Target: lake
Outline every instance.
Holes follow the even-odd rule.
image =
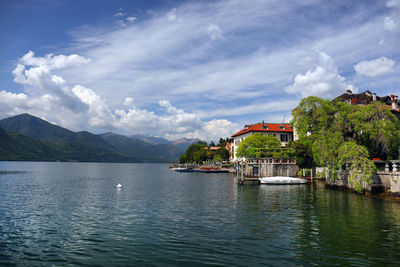
[[[232,174],[179,173],[170,171],[167,164],[48,163],[44,162],[0,162],[0,265],[110,265],[163,266],[215,265],[223,266],[298,265],[400,265],[400,202],[325,189],[324,184],[285,186],[239,186]],[[123,184],[121,189],[115,188],[118,183]]]

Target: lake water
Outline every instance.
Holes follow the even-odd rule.
[[[400,265],[400,203],[393,201],[325,189],[322,184],[291,186],[238,186],[233,175],[225,174],[181,173],[171,172],[166,164],[47,163],[11,162],[0,162],[0,171],[21,171],[14,173],[0,172],[0,265],[93,265],[180,266],[203,265],[237,266],[284,265]],[[123,189],[115,188],[118,183],[122,183]]]

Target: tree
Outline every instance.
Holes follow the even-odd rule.
[[[354,185],[356,190],[360,192],[361,178],[356,175],[363,175],[363,182],[370,183],[375,169],[373,162],[369,159],[370,155],[384,159],[389,159],[398,156],[397,148],[399,143],[400,133],[400,126],[399,121],[384,104],[378,102],[365,106],[355,105],[351,105],[341,102],[333,102],[316,97],[303,98],[298,107],[292,111],[293,117],[292,124],[296,128],[299,137],[297,153],[304,151],[311,151],[314,164],[321,166],[327,166],[333,174],[346,162],[350,164],[351,174],[349,177],[349,182]]]
[[[271,135],[264,135],[260,133],[256,133],[246,138],[240,143],[236,153],[236,157],[261,157],[264,151],[273,151],[280,148],[281,144],[279,140],[275,137]]]
[[[350,141],[342,144],[338,150],[338,160],[336,164],[336,169],[342,169],[346,164],[350,171],[348,178],[349,183],[352,184],[357,192],[362,192],[362,183],[363,181],[368,184],[370,184],[373,176],[376,171],[376,167],[372,161],[369,158],[368,150],[363,146],[357,145],[354,141]]]
[[[187,149],[184,154],[180,157],[179,162],[182,163],[187,163],[196,162],[200,161],[205,160],[205,150],[206,144],[203,143],[205,142],[199,142],[196,144],[191,144]]]
[[[213,158],[213,162],[222,162],[223,160],[223,159],[220,155],[216,154],[215,154]]]
[[[366,147],[371,155],[375,157],[386,158],[392,158],[397,156],[397,148],[400,136],[400,126],[399,121],[384,104],[378,102],[365,106],[355,105],[351,105],[341,102],[333,102],[312,96],[313,97],[304,98],[296,108],[292,111],[293,117],[292,123],[296,128],[300,140],[304,140],[311,133],[314,137],[311,146],[313,151],[314,159],[318,165],[331,161],[332,158],[337,156],[337,150],[343,142],[354,141],[359,145]]]
[[[225,147],[227,142],[225,139],[221,138],[220,138],[218,143],[217,146],[220,147]]]

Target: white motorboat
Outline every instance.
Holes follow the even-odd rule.
[[[279,176],[275,176],[277,177],[265,177],[259,178],[260,183],[262,184],[281,185],[287,185],[302,184],[306,184],[307,182],[307,180],[299,178]]]

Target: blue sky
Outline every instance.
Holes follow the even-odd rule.
[[[400,0],[376,1],[289,1],[259,0],[187,1],[94,1],[40,0],[36,1],[2,0],[0,4],[0,31],[2,43],[0,51],[0,118],[27,112],[73,130],[87,130],[98,133],[110,131],[126,134],[148,133],[173,140],[183,137],[196,137],[207,140],[230,136],[244,125],[261,121],[276,122],[288,121],[292,110],[303,97],[314,95],[330,99],[349,89],[360,92],[370,90],[380,95],[398,94],[400,81]]]

